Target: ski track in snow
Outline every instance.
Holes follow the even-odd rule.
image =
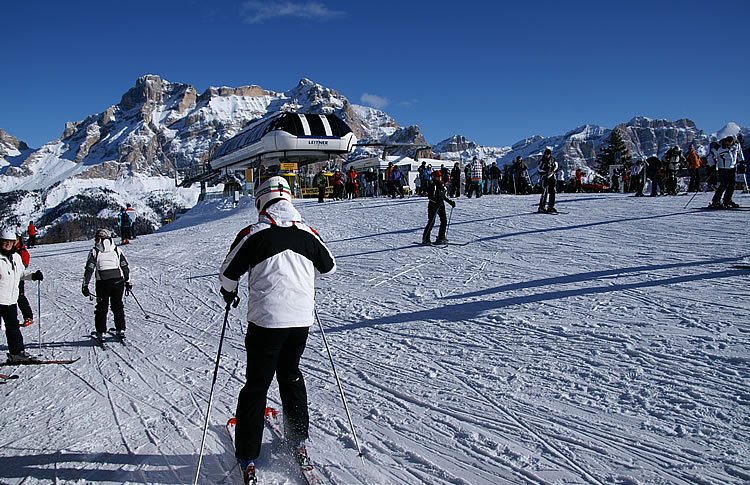
[[[539,196],[503,196],[456,200],[447,237],[466,246],[419,247],[426,218],[425,198],[375,199],[320,203],[311,200],[295,201],[305,220],[321,234],[337,258],[338,272],[318,281],[317,304],[365,456],[365,465],[359,460],[317,323],[313,326],[303,362],[310,402],[311,453],[322,475],[330,484],[696,484],[749,483],[750,340],[750,271],[732,266],[750,261],[746,240],[749,212],[683,210],[683,197],[637,198],[611,194],[560,194],[558,205],[570,213],[548,218],[532,214]],[[148,316],[127,296],[128,346],[109,338],[103,351],[88,335],[93,328],[93,302],[80,295],[80,280],[90,241],[33,247],[31,269],[42,268],[42,354],[51,358],[82,357],[76,364],[5,368],[22,377],[0,386],[5,411],[0,417],[0,484],[192,483],[224,313],[215,273],[236,233],[257,218],[250,203],[235,209],[224,202],[209,201],[158,233],[141,236],[123,248],[132,266],[135,295]],[[240,307],[230,311],[199,483],[239,485],[239,472],[225,428],[244,380],[246,287],[243,279]],[[267,434],[258,466],[264,484],[301,485],[303,480]],[[29,352],[39,353],[36,325],[22,329]],[[36,286],[26,282],[26,292],[36,313]],[[275,383],[269,393],[269,404],[280,408]],[[708,204],[709,193],[695,198],[694,207]],[[750,206],[750,195],[736,194],[738,203]]]

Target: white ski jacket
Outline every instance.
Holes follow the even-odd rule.
[[[288,200],[279,200],[260,213],[258,222],[242,230],[235,239],[221,267],[219,278],[223,289],[228,292],[235,292],[243,275],[248,272],[248,321],[262,327],[273,328],[310,327],[314,320],[314,282],[316,275],[335,273],[336,265],[333,256],[314,230],[301,222],[301,216]]]
[[[8,255],[0,254],[0,305],[16,305],[19,295],[19,286],[20,280],[31,280],[32,272],[25,269],[21,257],[16,251]]]
[[[130,278],[130,273],[128,263],[123,253],[115,245],[112,239],[106,239],[97,242],[90,252],[85,267],[83,281],[83,285],[88,285],[92,275],[95,275],[95,280],[123,279],[128,282]]]
[[[738,161],[744,161],[742,150],[740,148],[738,143],[735,143],[728,148],[721,147],[710,152],[710,156],[713,160],[713,164],[715,164],[718,169],[734,169]]]

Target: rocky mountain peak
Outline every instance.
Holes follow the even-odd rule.
[[[2,129],[0,129],[0,156],[4,156],[7,155],[7,150],[8,148],[17,150],[22,151],[29,150],[29,148],[25,142],[19,140],[15,137],[9,134]]]

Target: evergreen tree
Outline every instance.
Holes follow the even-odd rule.
[[[614,129],[607,142],[607,146],[602,147],[596,159],[596,172],[608,178],[610,166],[614,164],[625,164],[631,162],[631,157],[628,150],[618,129]]]

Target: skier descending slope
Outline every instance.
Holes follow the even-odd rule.
[[[302,222],[301,216],[291,203],[291,191],[285,178],[275,176],[261,183],[256,193],[256,207],[259,213],[258,222],[243,229],[234,240],[220,270],[221,292],[227,303],[236,300],[239,280],[248,272],[248,328],[246,336],[247,364],[246,383],[239,395],[236,416],[236,455],[244,472],[245,483],[257,483],[254,460],[260,455],[267,392],[275,372],[278,384],[285,425],[285,437],[293,448],[298,462],[310,462],[304,442],[308,437],[309,422],[306,387],[299,365],[306,344],[309,328],[314,322],[314,279],[317,274],[332,274],[336,267],[334,258],[317,233]]]

